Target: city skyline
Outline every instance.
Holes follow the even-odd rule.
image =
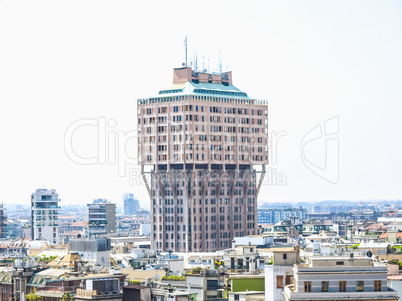
[[[193,60],[193,48],[197,50],[198,65],[217,69],[219,52],[225,68],[234,72],[234,85],[245,91],[251,91],[252,97],[269,100],[269,135],[278,134],[268,169],[272,175],[261,188],[259,202],[342,200],[400,199],[401,161],[399,155],[402,146],[398,139],[402,131],[398,113],[402,111],[402,104],[399,100],[402,60],[399,54],[402,50],[400,13],[402,9],[400,2],[391,1],[383,5],[369,1],[328,3],[316,1],[306,4],[291,1],[286,3],[215,3],[212,11],[208,5],[197,7],[197,14],[205,20],[203,26],[190,23],[194,16],[188,16],[182,2],[174,2],[177,6],[160,3],[160,11],[153,10],[148,4],[140,5],[124,3],[110,7],[102,3],[91,2],[77,6],[45,2],[27,3],[24,8],[9,2],[0,2],[0,37],[5,45],[0,49],[1,81],[0,97],[6,105],[0,113],[2,147],[0,151],[0,178],[5,184],[0,192],[0,201],[6,205],[13,203],[28,205],[32,191],[44,187],[58,190],[62,204],[79,204],[101,197],[120,204],[124,192],[135,192],[142,207],[149,208],[145,185],[131,185],[128,170],[136,165],[129,165],[125,176],[119,176],[118,163],[111,163],[109,152],[105,153],[105,163],[82,165],[75,163],[65,152],[65,135],[70,126],[79,120],[106,122],[106,138],[118,137],[118,132],[128,133],[136,132],[136,99],[146,97],[158,88],[168,86],[172,68],[179,67],[184,60],[183,37],[188,36],[189,61]],[[324,135],[325,122],[330,120],[340,127],[334,136],[339,139],[339,168],[337,184],[334,175],[317,175],[313,164],[323,166],[326,143],[306,143],[305,155],[302,160],[302,145],[304,137],[319,125]],[[74,133],[73,147],[81,156],[90,157],[98,154],[97,128],[88,126]],[[221,31],[214,30],[223,13],[231,27],[223,40]],[[130,155],[137,153],[133,138],[127,145]],[[173,13],[181,13],[182,19],[170,18]],[[144,29],[140,24],[151,24]],[[181,27],[182,22],[189,26]]]

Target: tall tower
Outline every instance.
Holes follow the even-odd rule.
[[[144,181],[150,196],[151,222],[151,247],[160,251],[214,251],[231,247],[231,241],[237,236],[257,234],[257,197],[268,161],[268,112],[267,101],[253,99],[232,85],[232,72],[213,74],[195,71],[188,67],[174,69],[173,83],[168,89],[160,90],[157,96],[138,100],[138,144],[139,162]]]
[[[55,189],[37,189],[31,196],[31,221],[32,229],[31,227],[32,240],[45,240],[53,244],[59,244],[59,227],[58,223],[59,209],[59,201],[60,203],[59,195],[57,194]]]

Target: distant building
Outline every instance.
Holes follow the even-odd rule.
[[[276,209],[258,208],[257,212],[258,216],[258,223],[261,224],[275,224],[286,219],[288,219],[291,217],[298,217],[302,220],[306,220],[306,209],[302,208],[294,208],[280,209]]]
[[[103,199],[99,198],[100,199],[95,199],[93,200],[93,204],[97,204],[106,203],[108,202],[107,199]]]
[[[137,216],[140,217],[147,218],[149,221],[150,217],[150,212],[146,210],[140,210],[138,211],[137,212]]]
[[[324,258],[313,258],[308,265],[295,265],[293,269],[294,275],[294,284],[286,286],[283,293],[285,301],[313,300],[311,301],[332,300],[399,300],[398,294],[387,286],[387,266],[373,266],[369,258],[358,258],[326,257]]]
[[[32,240],[45,240],[56,245],[59,241],[59,223],[58,225],[59,205],[60,199],[55,189],[47,190],[49,189],[38,189],[31,195],[31,221],[32,229],[31,233],[32,237]]]
[[[5,209],[2,203],[0,205],[0,238],[4,238],[6,237],[7,227],[7,217],[4,212],[5,210]]]
[[[116,231],[116,205],[112,203],[96,203],[92,204],[88,204],[88,227],[89,233],[111,233]]]
[[[123,194],[124,211],[124,215],[135,215],[138,213],[136,212],[140,210],[140,205],[138,199],[134,198],[134,194],[130,193],[127,193]]]

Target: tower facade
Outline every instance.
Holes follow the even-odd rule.
[[[213,251],[230,248],[233,237],[257,234],[257,197],[268,161],[268,114],[267,101],[253,99],[232,85],[232,72],[213,74],[197,72],[188,67],[174,69],[173,83],[169,88],[162,90],[154,97],[138,100],[138,155],[144,182],[150,195],[151,223],[151,243],[153,248],[160,251],[193,252]]]
[[[53,244],[59,244],[59,227],[58,223],[59,209],[60,208],[59,203],[60,202],[59,195],[57,194],[55,189],[37,189],[31,196],[31,223],[32,227],[31,230],[32,240],[45,240]]]

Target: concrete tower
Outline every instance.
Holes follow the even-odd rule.
[[[257,197],[268,161],[267,141],[268,113],[267,101],[253,99],[232,85],[232,72],[213,74],[195,71],[188,67],[174,69],[173,83],[169,88],[162,90],[154,97],[138,100],[138,151],[142,174],[151,200],[151,236],[152,248],[161,251],[191,251],[196,252],[209,251],[230,248],[233,237],[257,234]]]

